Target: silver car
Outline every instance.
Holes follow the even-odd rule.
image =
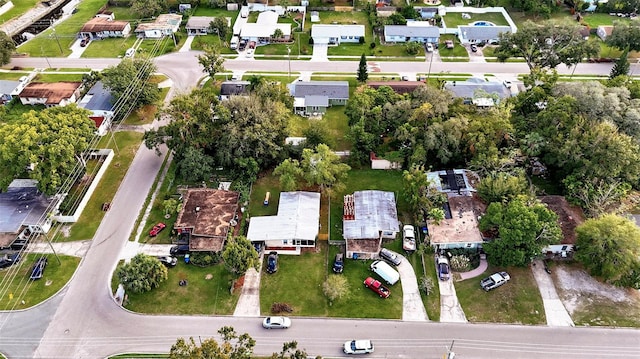
[[[401,263],[402,259],[403,258],[396,253],[388,249],[384,248],[380,251],[380,253],[379,254],[381,258],[387,261],[395,266],[397,266]]]
[[[267,317],[264,319],[262,324],[264,328],[269,329],[285,329],[290,327],[291,325],[291,321],[289,318],[285,317],[278,316],[274,316],[272,317]]]
[[[345,342],[344,345],[343,350],[345,354],[368,354],[374,352],[374,347],[372,341],[367,339],[368,340],[353,340]]]

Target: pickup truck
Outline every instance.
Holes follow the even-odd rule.
[[[499,272],[481,280],[480,284],[482,288],[486,291],[497,288],[505,283],[510,280],[509,274],[505,272]]]
[[[365,279],[364,283],[365,287],[369,288],[370,289],[377,294],[382,298],[387,298],[391,295],[389,289],[384,286],[383,286],[381,282],[372,278],[373,277],[369,277]]]

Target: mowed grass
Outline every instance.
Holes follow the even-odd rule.
[[[127,49],[131,48],[136,40],[136,36],[130,36],[125,38],[108,38],[101,40],[97,40],[91,41],[81,56],[84,58],[105,58],[123,56]]]
[[[468,52],[465,47],[461,45],[458,39],[455,35],[451,34],[445,34],[440,36],[439,42],[439,46],[438,51],[441,57],[463,57],[468,58],[469,56]],[[454,43],[454,49],[447,49],[445,42],[447,40],[452,40]]]
[[[336,24],[351,25],[356,24],[365,26],[365,38],[367,38],[368,42],[371,42],[372,30],[366,14],[364,11],[352,11],[348,12],[332,11],[319,11],[320,23],[312,23],[310,19],[310,12],[307,11],[304,30],[310,32],[313,24]]]
[[[0,80],[7,80],[16,81],[20,79],[21,77],[29,75],[28,74],[28,73],[20,71],[21,72],[9,71],[2,71],[4,72],[0,72]]]
[[[0,16],[0,23],[4,23],[14,18],[18,17],[22,15],[41,1],[37,0],[13,0],[12,2],[14,6],[6,12]]]
[[[68,282],[75,271],[81,258],[59,255],[60,264],[54,255],[31,254],[27,254],[15,265],[6,269],[0,270],[0,283],[3,289],[0,293],[2,296],[0,299],[0,310],[17,310],[29,308],[40,303],[54,295],[57,292]],[[35,281],[29,280],[33,264],[42,256],[46,256],[48,261],[43,278]]]
[[[129,299],[125,307],[130,310],[141,313],[150,314],[162,314],[166,313],[188,315],[228,315],[233,313],[241,290],[237,288],[232,295],[231,288],[233,281],[233,276],[226,270],[222,264],[202,268],[194,265],[185,263],[181,256],[176,267],[168,269],[169,278],[158,287],[149,292],[137,294],[128,292]],[[179,280],[187,280],[188,284],[184,286],[179,286]]]
[[[100,223],[106,212],[102,211],[102,204],[106,202],[111,202],[117,191],[141,143],[143,134],[135,132],[115,132],[114,136],[116,144],[111,141],[111,136],[103,136],[97,147],[114,149],[115,155],[109,167],[89,201],[78,221],[72,225],[69,237],[61,237],[54,240],[58,241],[71,241],[92,239]]]
[[[346,138],[349,131],[348,120],[347,116],[344,113],[344,106],[334,106],[327,109],[327,111],[322,118],[318,120],[314,119],[310,119],[300,116],[292,116],[289,122],[289,135],[296,137],[303,136],[305,130],[309,128],[312,123],[316,123],[326,130],[331,140],[330,146],[331,144],[332,149],[340,151],[345,150],[349,150],[351,147],[351,142]]]
[[[472,19],[463,19],[461,13],[448,12],[443,19],[445,23],[447,28],[456,28],[460,25],[464,26],[479,21],[484,21],[491,22],[497,26],[508,26],[508,22],[500,12],[492,12],[479,14],[473,13],[469,13]]]
[[[33,82],[44,82],[48,83],[61,82],[81,82],[84,75],[84,73],[63,74],[47,73],[38,73],[33,80]]]
[[[586,13],[586,11],[583,15],[583,22],[587,24],[591,28],[596,28],[603,25],[613,25],[613,21],[619,21],[629,23],[630,19],[626,17],[621,17],[609,15],[608,13]]]
[[[537,325],[546,323],[545,313],[541,296],[530,268],[508,268],[506,271],[510,274],[511,278],[509,282],[500,287],[487,292],[480,287],[480,280],[504,268],[489,268],[482,276],[454,283],[458,298],[469,322],[489,322]]]
[[[435,257],[430,253],[425,253],[423,257],[421,258],[416,254],[409,256],[408,259],[412,265],[418,281],[419,287],[421,279],[426,274],[426,278],[431,278],[431,280],[434,285],[432,291],[428,296],[421,292],[422,301],[430,321],[439,321],[440,317],[440,311],[441,307],[440,302],[440,297],[437,273],[435,269]]]

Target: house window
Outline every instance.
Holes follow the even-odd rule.
[[[341,36],[341,39],[347,39],[347,36]]]
[[[383,236],[393,236],[394,234],[394,232],[392,231],[383,231]]]
[[[565,251],[566,251],[568,247],[568,246],[565,245],[561,247],[563,248],[560,250]]]
[[[467,243],[466,246],[466,248],[472,248],[473,245],[471,243]]]
[[[353,39],[354,37],[353,36],[349,36],[349,39]]]
[[[283,244],[286,245],[288,244],[288,240],[284,239],[286,240],[283,240]]]

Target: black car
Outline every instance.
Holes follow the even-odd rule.
[[[477,53],[477,46],[474,44],[473,43],[470,47],[471,51],[475,53],[476,51]]]
[[[173,256],[158,256],[157,259],[163,264],[167,267],[175,267],[177,263],[177,258]]]
[[[45,257],[40,257],[36,262],[33,267],[31,271],[30,279],[33,280],[41,279],[43,277],[44,271],[48,262],[47,258]]]
[[[20,258],[19,252],[17,252],[10,254],[6,254],[2,257],[0,257],[0,268],[6,268],[18,262],[19,262]]]
[[[190,252],[189,245],[177,245],[170,248],[170,255],[173,256],[179,256],[187,254]]]
[[[337,253],[334,261],[333,268],[333,272],[338,273],[342,273],[344,268],[343,253]]]
[[[269,253],[267,261],[267,273],[274,273],[276,272],[278,268],[278,263],[277,265],[278,260],[278,256],[277,252],[273,251]]]

